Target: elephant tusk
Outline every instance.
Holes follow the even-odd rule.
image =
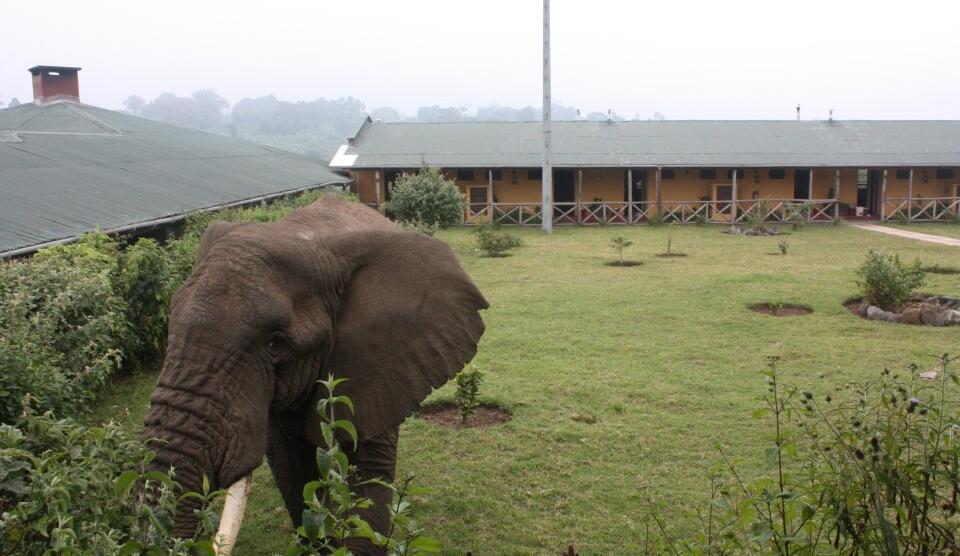
[[[243,518],[247,498],[251,483],[251,475],[240,479],[230,486],[227,492],[219,528],[214,541],[215,554],[219,556],[229,556],[236,542]]]

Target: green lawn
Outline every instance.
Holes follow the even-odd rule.
[[[669,519],[683,527],[696,523],[687,514],[705,500],[707,469],[718,460],[715,444],[743,459],[747,475],[761,471],[767,428],[749,417],[765,390],[761,372],[767,355],[781,355],[788,380],[820,393],[847,381],[872,376],[884,367],[903,368],[909,363],[932,364],[932,355],[960,349],[960,328],[933,329],[859,320],[840,305],[857,291],[853,273],[870,247],[883,247],[930,264],[959,258],[956,248],[927,244],[839,226],[813,226],[779,239],[730,236],[716,226],[675,228],[558,228],[550,238],[532,229],[519,230],[527,245],[505,259],[480,258],[472,249],[473,234],[461,228],[438,234],[454,248],[492,306],[484,316],[488,328],[475,361],[488,374],[482,397],[507,405],[514,413],[513,421],[492,429],[452,431],[412,419],[402,426],[399,473],[414,472],[418,483],[433,490],[417,510],[421,523],[454,554],[551,554],[574,541],[582,554],[618,554],[638,538],[644,521],[644,498],[651,495],[670,509]],[[283,550],[290,525],[265,466],[258,471],[238,554],[268,554]],[[95,416],[98,420],[117,413],[134,430],[141,422],[154,377],[146,376],[117,384]],[[801,303],[816,311],[807,317],[776,318],[747,311],[748,304],[764,301]],[[632,269],[603,266],[614,257],[608,240],[620,234],[635,241],[625,256],[645,263]],[[931,276],[926,291],[960,296],[960,276]],[[669,233],[685,258],[659,259]],[[782,238],[790,245],[788,256],[774,255]],[[450,385],[434,394],[433,399],[452,397]],[[593,424],[571,419],[574,415],[594,417]]]
[[[885,224],[891,227],[923,233],[955,238],[960,238],[960,225],[949,223],[931,223],[918,222],[910,224],[890,223]]]

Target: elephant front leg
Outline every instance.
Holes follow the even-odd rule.
[[[363,482],[372,479],[378,479],[391,484],[394,480],[399,426],[387,430],[376,437],[359,443],[355,452],[348,454],[349,460],[357,469],[357,476],[353,482],[352,489],[358,496],[370,499],[372,503],[371,507],[361,510],[360,515],[376,531],[386,535],[390,528],[390,505],[392,501],[392,490],[376,484],[361,485]],[[378,555],[383,553],[382,549],[375,547],[367,541],[348,541],[347,546],[357,555]]]
[[[303,496],[303,489],[307,482],[319,479],[319,469],[316,463],[316,447],[306,439],[303,430],[303,417],[288,415],[271,415],[270,419],[267,452],[268,463],[294,526],[299,526],[302,522],[302,515],[304,507]]]

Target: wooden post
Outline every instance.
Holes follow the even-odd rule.
[[[493,171],[488,169],[487,203],[488,215],[488,222],[492,224],[494,220],[493,197]]]
[[[627,169],[627,204],[627,218],[629,224],[633,224],[633,178],[632,169]]]
[[[731,226],[736,226],[737,216],[738,186],[737,180],[738,176],[738,170],[733,168],[732,175],[732,193],[731,216]]]
[[[887,179],[888,169],[883,170],[881,187],[880,212],[881,221],[886,220],[886,209],[885,205],[886,197]]]
[[[840,169],[835,170],[834,183],[834,218],[835,220],[839,219],[840,190]]]
[[[377,207],[379,210],[381,203],[381,173],[379,170],[375,172],[375,180],[376,202]]]
[[[662,168],[657,166],[656,173],[655,183],[656,189],[656,197],[657,215],[659,221],[659,217],[662,217],[662,194],[661,190]]]
[[[912,166],[909,171],[909,176],[907,194],[907,221],[908,223],[912,222],[912,212],[913,190],[913,179],[914,171]]]
[[[808,200],[814,200],[813,189],[813,168],[810,167],[808,177]]]
[[[577,223],[578,225],[582,224],[582,193],[583,173],[583,169],[577,169],[577,176],[576,195],[577,207],[576,209],[577,213]]]
[[[550,30],[550,0],[543,0],[543,7],[543,101],[542,105],[543,115],[543,142],[544,152],[542,168],[541,201],[541,213],[542,231],[547,234],[551,234],[553,226],[552,163],[551,111],[552,107],[551,96]]]

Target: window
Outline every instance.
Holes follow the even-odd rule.
[[[495,181],[501,181],[502,179],[502,170],[493,170],[491,171],[492,175],[492,180]]]
[[[670,179],[674,179],[674,170],[672,169],[662,169],[661,172],[661,179],[665,180]]]
[[[736,169],[738,181],[744,179],[745,175],[745,169]],[[726,172],[727,179],[732,180],[733,176],[734,169],[728,169]]]
[[[456,175],[456,181],[474,181],[474,171],[470,170],[458,169]]]
[[[716,180],[716,169],[700,169],[699,174],[699,179],[712,180]]]
[[[768,173],[769,179],[773,180],[786,179],[786,169],[770,169]]]
[[[938,168],[936,171],[936,179],[941,180],[948,180],[954,178],[954,172],[952,168]]]
[[[901,180],[908,180],[910,177],[910,168],[898,168],[896,171],[896,179]]]
[[[527,174],[527,180],[542,180],[542,168],[538,168],[536,169],[528,169]]]

